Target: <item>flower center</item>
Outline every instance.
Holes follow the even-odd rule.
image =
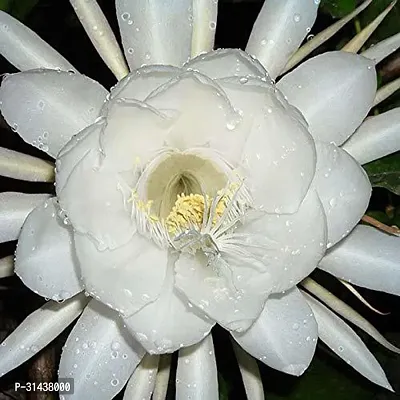
[[[210,160],[193,154],[173,153],[160,161],[144,173],[131,199],[133,206],[132,213],[138,223],[139,232],[152,239],[161,246],[172,247],[179,251],[187,251],[193,253],[200,250],[207,255],[211,254],[215,255],[219,253],[218,240],[224,233],[233,231],[236,225],[244,214],[250,203],[247,192],[241,182],[229,182],[228,176],[232,171],[226,166],[225,172]]]

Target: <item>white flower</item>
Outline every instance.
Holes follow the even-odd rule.
[[[75,398],[111,399],[131,379],[125,394],[142,398],[153,391],[159,355],[179,350],[178,381],[191,382],[200,368],[205,373],[195,386],[177,385],[177,398],[218,398],[216,367],[210,330],[216,323],[224,327],[244,350],[273,368],[299,376],[312,360],[318,336],[370,380],[390,389],[382,368],[353,331],[322,304],[296,287],[301,281],[313,295],[329,302],[327,294],[307,278],[317,266],[343,279],[364,286],[400,295],[398,239],[363,226],[355,227],[368,206],[372,186],[358,161],[367,162],[399,149],[399,109],[363,123],[376,97],[375,63],[399,46],[398,36],[363,56],[339,50],[314,57],[274,83],[315,20],[319,1],[289,1],[267,0],[255,25],[245,52],[233,49],[212,51],[217,2],[178,1],[153,5],[143,1],[116,0],[125,55],[132,72],[128,73],[113,35],[95,1],[71,1],[98,50],[120,81],[108,92],[97,83],[76,72],[72,66],[25,27],[2,12],[0,43],[3,54],[23,72],[5,77],[0,90],[1,111],[9,124],[28,142],[56,158],[56,197],[4,193],[1,199],[8,225],[2,230],[3,241],[18,238],[14,270],[33,291],[63,304],[50,302],[31,316],[2,344],[0,370],[2,374],[23,362],[55,337],[84,310],[67,341],[60,364],[59,377],[75,377]],[[50,180],[47,165],[3,149],[3,175],[32,180]],[[342,306],[335,310],[348,318],[356,318]],[[385,144],[377,139],[379,131],[385,131]],[[12,345],[23,342],[22,351]]]

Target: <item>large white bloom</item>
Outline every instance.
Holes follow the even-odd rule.
[[[355,333],[320,302],[295,287],[318,266],[336,276],[359,285],[399,294],[398,240],[366,226],[355,227],[367,208],[372,188],[359,162],[371,161],[399,148],[399,110],[393,110],[384,120],[372,119],[363,123],[376,98],[375,64],[400,44],[398,36],[362,56],[347,51],[329,52],[310,59],[274,84],[315,21],[319,1],[266,1],[252,32],[246,52],[231,49],[212,51],[217,2],[170,1],[153,4],[146,1],[116,0],[125,55],[132,72],[127,71],[116,41],[95,1],[71,1],[101,55],[120,80],[109,92],[96,82],[76,72],[69,63],[20,23],[2,12],[0,42],[2,53],[23,72],[6,76],[0,90],[1,111],[9,125],[27,141],[56,158],[56,196],[2,193],[2,241],[18,239],[14,270],[34,292],[62,303],[49,303],[29,317],[0,347],[0,370],[3,374],[21,363],[55,337],[84,310],[67,341],[60,364],[60,377],[75,377],[75,395],[68,398],[111,399],[131,377],[126,393],[140,399],[153,391],[159,355],[179,350],[178,381],[177,398],[217,399],[218,393],[211,330],[216,323],[224,327],[242,348],[271,367],[299,376],[311,362],[318,336],[370,380],[390,388],[382,369]],[[50,180],[48,164],[2,149],[2,173],[17,179]],[[380,131],[385,132],[386,142],[376,145]],[[24,348],[12,346],[22,341]]]

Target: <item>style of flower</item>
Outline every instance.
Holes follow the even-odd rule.
[[[400,46],[399,34],[360,54],[356,54],[373,30],[369,26],[342,51],[328,52],[309,59],[275,83],[286,67],[322,41],[316,37],[295,53],[316,19],[319,1],[266,0],[255,24],[245,52],[237,49],[213,49],[217,1],[181,1],[159,2],[116,0],[116,7],[128,69],[111,30],[95,0],[75,0],[71,2],[98,51],[120,81],[109,91],[79,72],[37,36],[6,13],[0,14],[2,54],[22,72],[4,77],[0,90],[1,112],[8,123],[24,140],[55,157],[55,196],[2,193],[2,241],[18,239],[14,271],[31,290],[52,300],[27,318],[0,346],[0,372],[4,374],[44,347],[82,312],[66,343],[60,363],[59,376],[75,378],[75,394],[65,398],[110,399],[129,382],[124,397],[137,399],[152,395],[161,355],[178,351],[177,398],[218,399],[218,386],[211,330],[216,323],[225,328],[240,347],[269,366],[296,376],[303,373],[311,361],[318,337],[372,382],[390,388],[383,370],[352,329],[316,299],[320,299],[396,351],[360,317],[307,277],[318,267],[353,284],[400,294],[399,239],[365,226],[357,226],[368,205],[372,187],[361,164],[400,149],[400,109],[364,121],[376,99],[376,63]],[[19,179],[51,180],[50,166],[44,162],[3,148],[1,155],[1,174]],[[249,394],[262,389],[259,378],[245,384]],[[165,397],[167,377],[156,386],[155,398]],[[252,360],[237,346],[239,362]],[[356,10],[354,15],[370,4],[368,0]],[[296,288],[301,281],[308,293]]]

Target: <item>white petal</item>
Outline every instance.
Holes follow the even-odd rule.
[[[312,297],[305,293],[303,293],[312,309],[318,325],[318,332],[320,339],[324,342],[340,357],[364,376],[371,381],[390,390],[393,390],[387,380],[384,372],[375,358],[362,341],[353,330],[338,317],[326,307]]]
[[[158,248],[154,243],[139,235],[135,235],[130,242],[114,250],[99,251],[91,240],[84,235],[74,234],[77,255],[81,268],[81,272],[86,291],[103,303],[128,316],[140,309],[150,302],[155,301],[161,292],[166,272],[168,254],[166,250]]]
[[[328,247],[330,247],[348,234],[358,222],[364,213],[368,206],[371,193],[371,185],[365,172],[355,160],[344,151],[332,144],[328,144],[320,142],[316,142],[317,156],[317,164],[315,177],[312,185],[317,191],[322,203],[327,218],[328,232]]]
[[[179,68],[167,65],[152,65],[148,66],[145,66],[136,70],[128,75],[112,88],[110,95],[110,100],[115,100],[121,98],[129,100],[135,100],[144,101],[149,94],[172,79],[177,77],[183,71]]]
[[[11,178],[16,179],[33,182],[54,182],[54,165],[50,162],[5,148],[0,147],[0,175]]]
[[[255,280],[260,279],[262,275],[257,269],[261,262],[264,270],[270,275],[269,290],[273,293],[280,293],[291,288],[302,280],[313,271],[324,254],[326,249],[326,235],[327,231],[325,215],[320,201],[315,191],[310,190],[296,214],[262,214],[252,220],[244,220],[244,224],[236,229],[235,233],[243,236],[241,245],[248,253],[247,257],[237,257],[236,263],[244,265],[252,266],[257,272],[254,276]],[[221,245],[221,251],[226,253],[232,262],[236,257],[233,252],[229,255],[229,249],[235,250],[235,248]],[[236,268],[241,267],[237,264]]]
[[[150,354],[159,353],[170,353],[181,348],[197,343],[205,337],[210,331],[214,323],[195,309],[189,307],[188,303],[178,291],[174,287],[174,273],[173,269],[176,258],[170,254],[169,258],[165,280],[158,298],[155,301],[148,304],[139,311],[124,320],[128,328],[134,336]]]
[[[238,363],[246,393],[247,399],[250,400],[264,400],[265,396],[263,388],[263,384],[261,378],[259,368],[256,359],[254,358],[240,347],[239,345],[233,342],[233,346]]]
[[[96,49],[106,64],[119,80],[128,74],[128,69],[125,63],[124,57],[113,32],[106,18],[96,0],[70,0],[71,3],[79,19]]]
[[[81,295],[61,303],[50,301],[27,317],[0,345],[0,377],[9,371],[15,368],[33,356],[42,349],[61,333],[82,311],[87,302],[86,296]]]
[[[175,265],[176,274],[175,279],[176,286],[189,301],[198,308],[200,312],[204,312],[226,329],[242,331],[248,328],[257,317],[262,309],[269,292],[270,275],[264,271],[261,272],[257,269],[247,265],[243,266],[240,262],[232,266],[222,258],[218,260],[218,264],[211,262],[207,266],[207,259],[182,253]]]
[[[82,286],[78,276],[79,272],[78,264],[72,242],[72,227],[65,225],[59,215],[60,211],[55,197],[36,207],[28,216],[23,226],[19,238],[15,258],[15,272],[28,287],[39,295],[56,300],[65,300],[82,291]]]
[[[232,333],[232,335],[242,348],[264,363],[273,368],[286,373],[299,376],[307,369],[314,355],[318,334],[317,325],[310,308],[302,295],[296,287],[284,294],[277,294],[269,297],[261,314],[249,330],[242,334]]]
[[[351,135],[364,119],[372,106],[376,91],[376,74],[373,62],[356,54],[338,51],[325,53],[310,59],[282,78],[277,85],[287,98],[289,102],[301,111],[309,124],[309,129],[314,138],[327,142],[333,142],[338,145],[342,143]]]
[[[11,255],[0,259],[0,278],[8,277],[13,275],[14,273],[14,257]]]
[[[171,120],[151,107],[135,100],[131,100],[119,99],[109,108],[107,118],[107,125],[100,136],[102,152],[105,156],[102,162],[102,169],[119,172],[127,171],[131,171],[136,167],[138,172],[143,170],[148,163],[153,160],[163,147],[172,124]]]
[[[56,192],[59,197],[70,176],[76,167],[91,150],[96,151],[100,151],[100,134],[104,128],[106,120],[102,117],[101,119],[81,131],[77,134],[73,136],[61,150],[57,156],[56,165]]]
[[[363,56],[372,60],[376,64],[384,59],[397,50],[400,46],[400,32],[372,46],[361,54]]]
[[[34,70],[10,75],[3,80],[0,91],[1,112],[9,125],[27,142],[55,157],[59,151],[70,138],[84,128],[94,122],[108,92],[98,83],[82,75],[67,72],[47,70]]]
[[[245,179],[245,183],[251,192],[256,207],[260,207],[268,213],[292,213],[297,211],[307,192],[314,175],[316,159],[314,141],[304,125],[304,120],[296,112],[281,96],[272,85],[247,78],[245,82],[240,78],[221,81],[220,84],[237,110],[241,110],[244,126],[248,125],[250,131],[243,147],[239,172]]]
[[[145,102],[159,110],[168,114],[174,119],[173,124],[166,142],[170,147],[185,150],[198,147],[209,148],[222,154],[226,160],[233,163],[238,162],[248,129],[248,124],[242,124],[242,118],[233,108],[225,94],[215,82],[200,73],[189,71],[172,80],[148,96]],[[190,103],[186,100],[190,98]]]
[[[319,2],[312,0],[289,0],[285,1],[279,0],[265,0],[264,4],[258,16],[253,28],[245,51],[258,58],[268,71],[272,78],[276,78],[283,69],[291,56],[298,48],[306,36],[310,31],[316,19]]]
[[[263,78],[268,76],[267,72],[257,59],[254,59],[245,52],[239,49],[219,49],[209,53],[200,55],[184,65],[184,69],[193,69],[213,79],[218,79],[236,76],[256,77]]]
[[[193,346],[181,349],[178,355],[178,361],[176,385],[176,400],[185,400],[189,399],[194,400],[219,400],[218,391],[217,370],[212,336],[208,335],[203,341]]]
[[[349,236],[332,248],[321,261],[319,267],[324,270],[340,278],[350,282],[356,285],[395,294],[400,296],[400,238],[381,232],[375,228],[362,225],[358,225],[349,235]]]
[[[187,0],[159,1],[137,0],[133,2],[129,0],[116,0],[117,15],[126,57],[131,70],[138,68],[144,64],[159,64],[180,66],[190,58],[192,35],[192,1]]]
[[[159,360],[159,355],[150,355],[146,354],[141,362],[134,372],[129,380],[126,388],[124,394],[123,400],[150,400],[155,386],[156,379]]]
[[[0,243],[15,240],[17,239],[21,228],[27,216],[32,210],[51,196],[47,194],[28,194],[12,192],[4,192],[0,194]]]
[[[85,309],[69,335],[62,352],[58,374],[60,378],[68,377],[74,379],[74,393],[70,395],[64,395],[65,399],[110,400],[122,389],[145,353],[143,348],[133,340],[125,329],[117,313],[93,299]]]
[[[74,67],[62,56],[35,33],[20,22],[1,10],[0,13],[0,53],[12,64],[21,71],[39,68],[70,70],[74,70]]]
[[[193,57],[206,52],[213,50],[215,34],[217,24],[218,0],[193,0],[193,27],[191,47],[191,56]]]
[[[385,113],[367,119],[342,147],[345,150],[361,164],[364,164],[400,150],[400,106]]]
[[[113,249],[125,244],[130,240],[136,231],[136,223],[131,214],[132,205],[128,202],[130,195],[127,190],[123,190],[124,180],[115,172],[106,172],[101,170],[99,166],[99,153],[91,151],[84,155],[83,159],[75,166],[64,187],[58,194],[60,206],[65,211],[75,230],[80,233],[87,234],[96,242],[97,247],[101,250],[108,248]],[[69,162],[78,157],[72,149],[67,168],[70,166]],[[85,196],[77,196],[76,193],[85,193]],[[64,161],[60,158],[62,167]],[[90,210],[86,209],[90,203]],[[88,138],[89,143],[92,138]]]

